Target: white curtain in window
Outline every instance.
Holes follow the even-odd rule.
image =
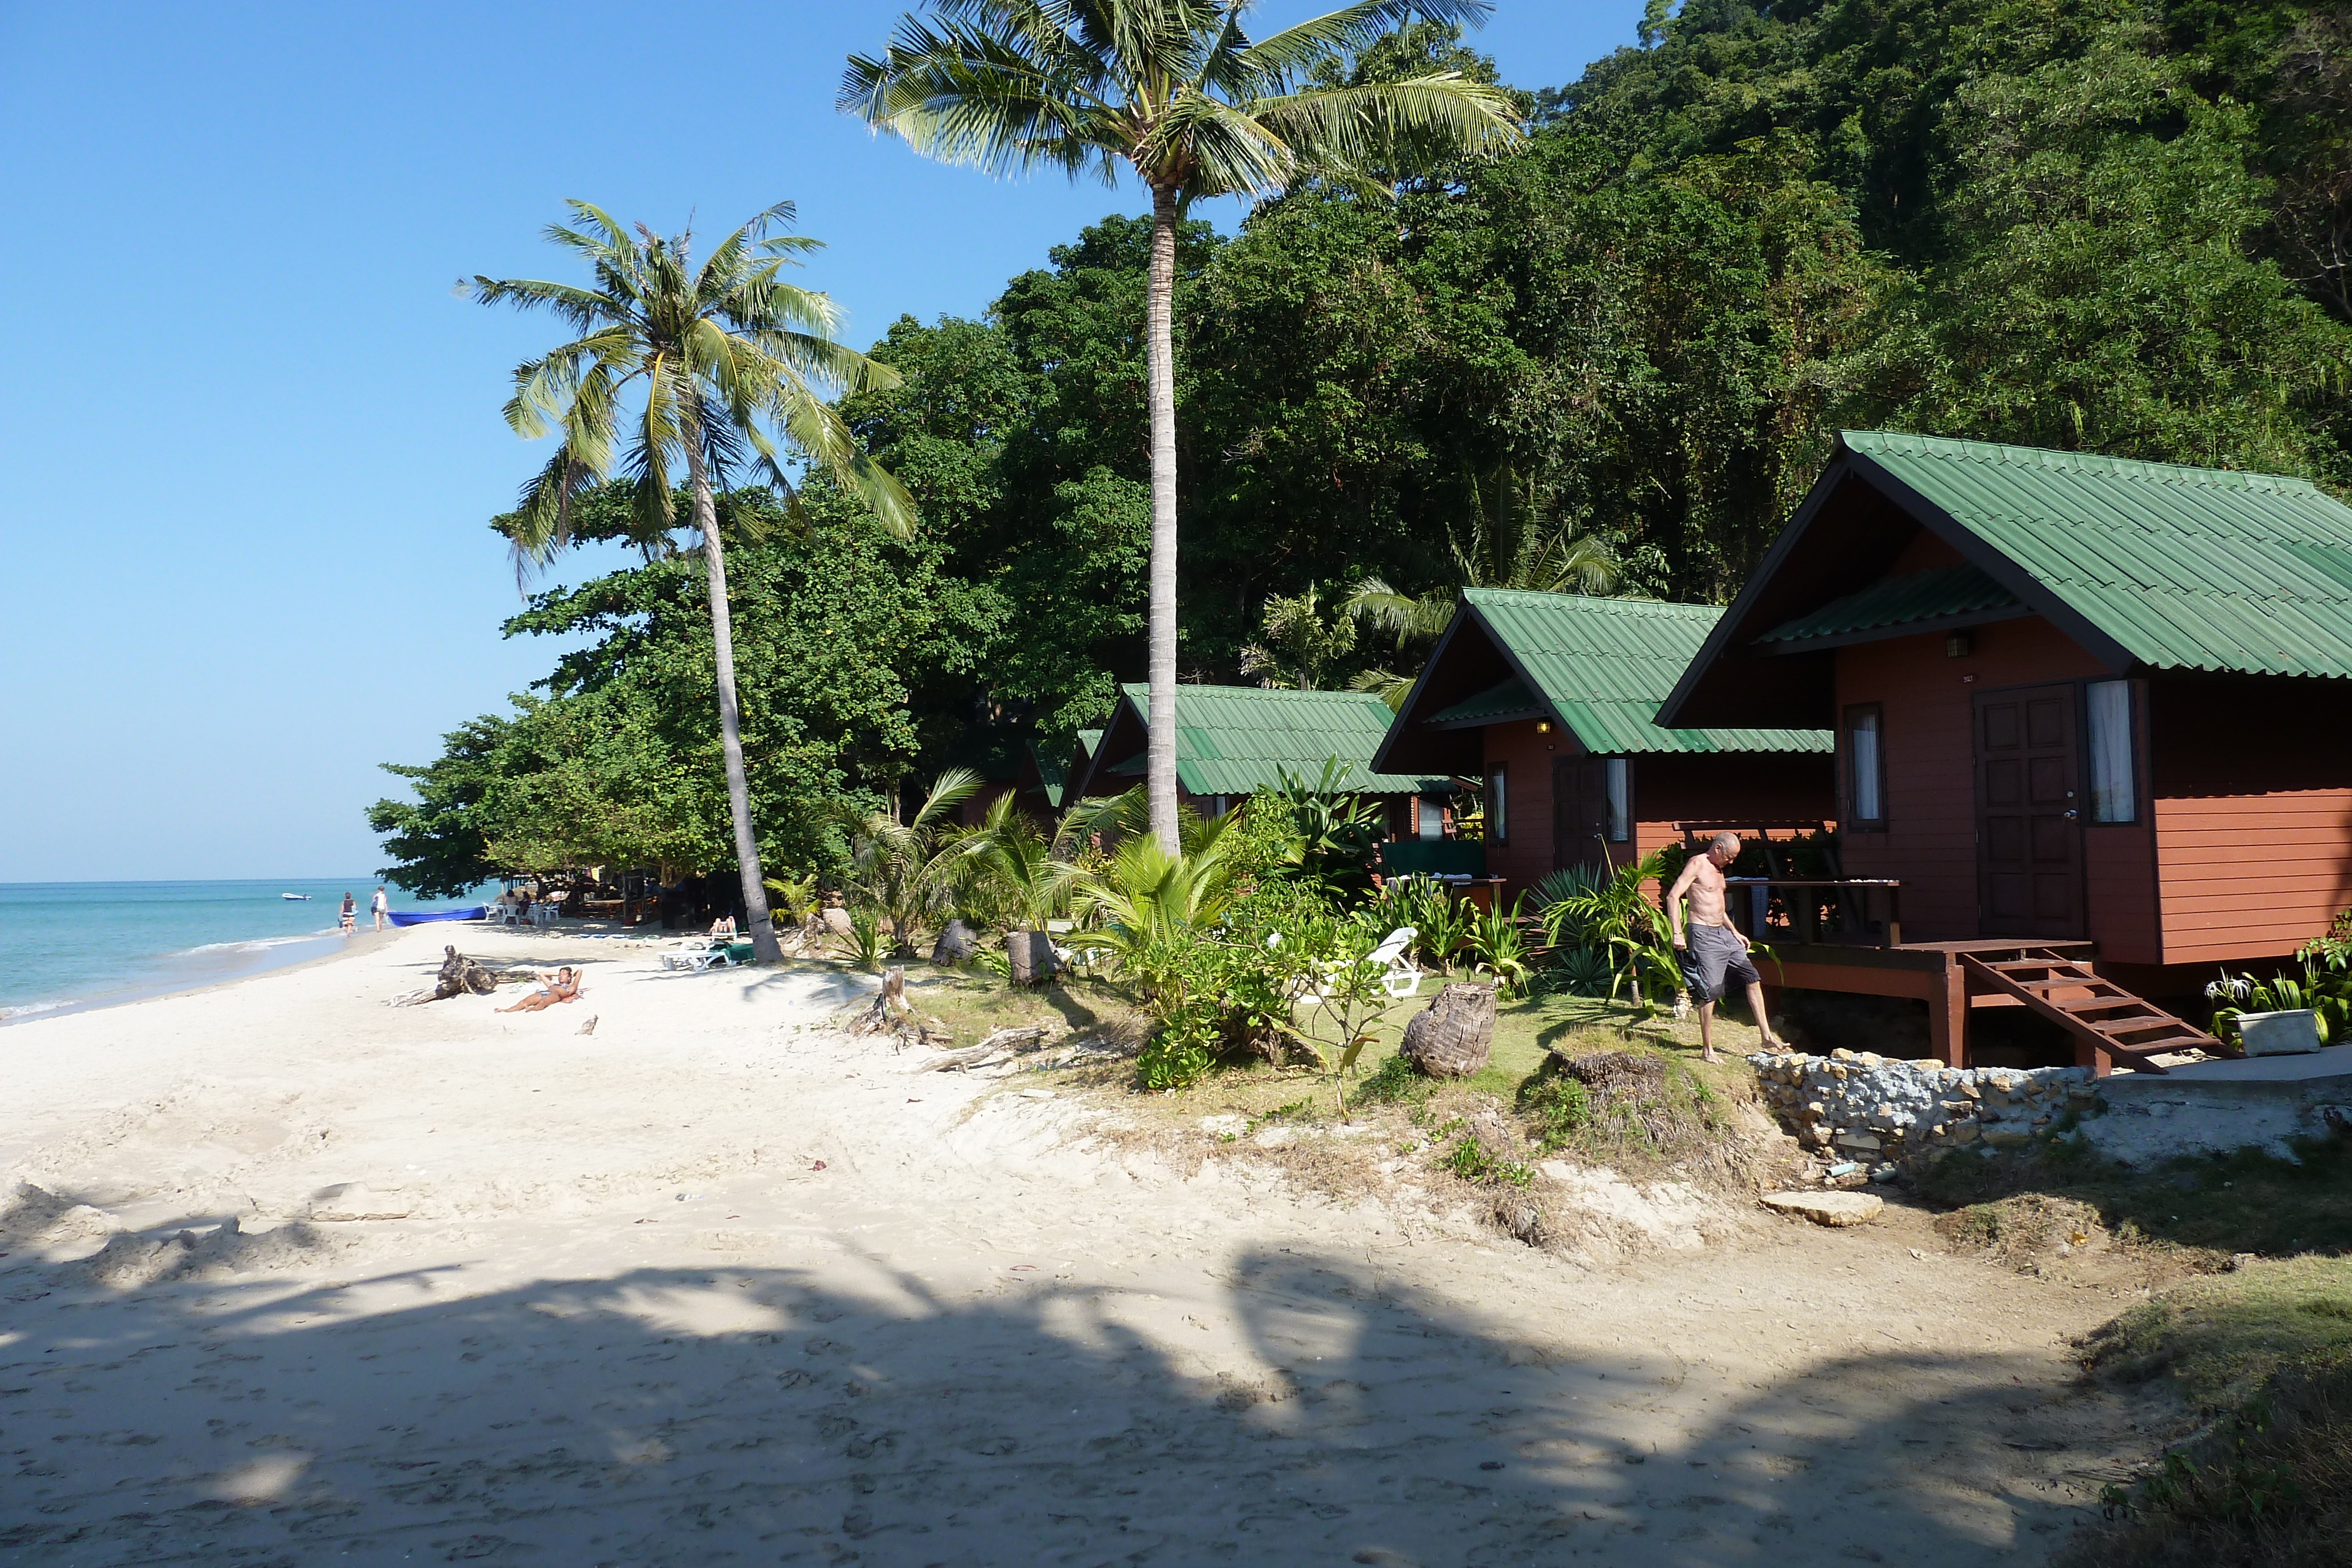
[[[1874,822],[1884,821],[1885,812],[1881,794],[1882,763],[1880,752],[1879,715],[1874,711],[1853,715],[1849,729],[1853,817],[1856,821]]]
[[[1631,836],[1629,803],[1629,764],[1625,758],[1612,758],[1606,760],[1606,785],[1609,840],[1614,842],[1626,841]]]
[[[1507,773],[1498,768],[1488,776],[1486,807],[1487,838],[1498,842],[1507,841]]]
[[[1443,839],[1444,811],[1442,801],[1433,797],[1420,797],[1418,810],[1418,836],[1424,841]]]
[[[2103,822],[2128,822],[2136,820],[2131,713],[2131,690],[2129,682],[2118,680],[2092,683],[2087,689],[2090,776],[2094,820]]]

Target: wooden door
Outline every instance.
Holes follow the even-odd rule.
[[[1973,706],[1980,936],[2078,938],[2084,935],[2083,831],[2076,792],[2080,778],[2074,687],[2053,685],[1977,694]]]
[[[1608,800],[1605,759],[1584,758],[1555,758],[1553,766],[1554,870],[1589,864],[1606,871],[1610,863],[1607,836]]]

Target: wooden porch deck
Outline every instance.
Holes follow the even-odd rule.
[[[2025,1007],[2052,1018],[2075,1037],[2076,1062],[2105,1076],[2118,1061],[2141,1071],[2164,1071],[2145,1053],[2195,1045],[2219,1054],[2221,1043],[2091,973],[2094,942],[2008,938],[1904,943],[1881,946],[1825,943],[1774,943],[1775,959],[1759,958],[1769,1013],[1783,988],[1921,999],[1927,1004],[1931,1053],[1951,1067],[1968,1067],[1968,1019],[1976,1008]],[[2137,1009],[2129,1027],[2143,1031],[2135,1039],[2094,1015],[2126,1008]],[[2015,984],[2002,970],[2039,972],[2061,977]]]

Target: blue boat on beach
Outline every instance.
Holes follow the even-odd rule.
[[[409,926],[435,922],[477,920],[485,917],[485,906],[477,905],[462,908],[439,911],[392,911],[389,916],[394,926]]]

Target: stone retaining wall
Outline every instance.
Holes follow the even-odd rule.
[[[1838,1049],[1826,1057],[1800,1053],[1750,1055],[1766,1104],[1808,1149],[1826,1156],[1856,1162],[1877,1180],[1918,1168],[1951,1149],[2022,1145],[2067,1110],[2088,1111],[2098,1100],[2095,1076],[2088,1068],[1954,1070],[1933,1059],[1907,1061]]]

